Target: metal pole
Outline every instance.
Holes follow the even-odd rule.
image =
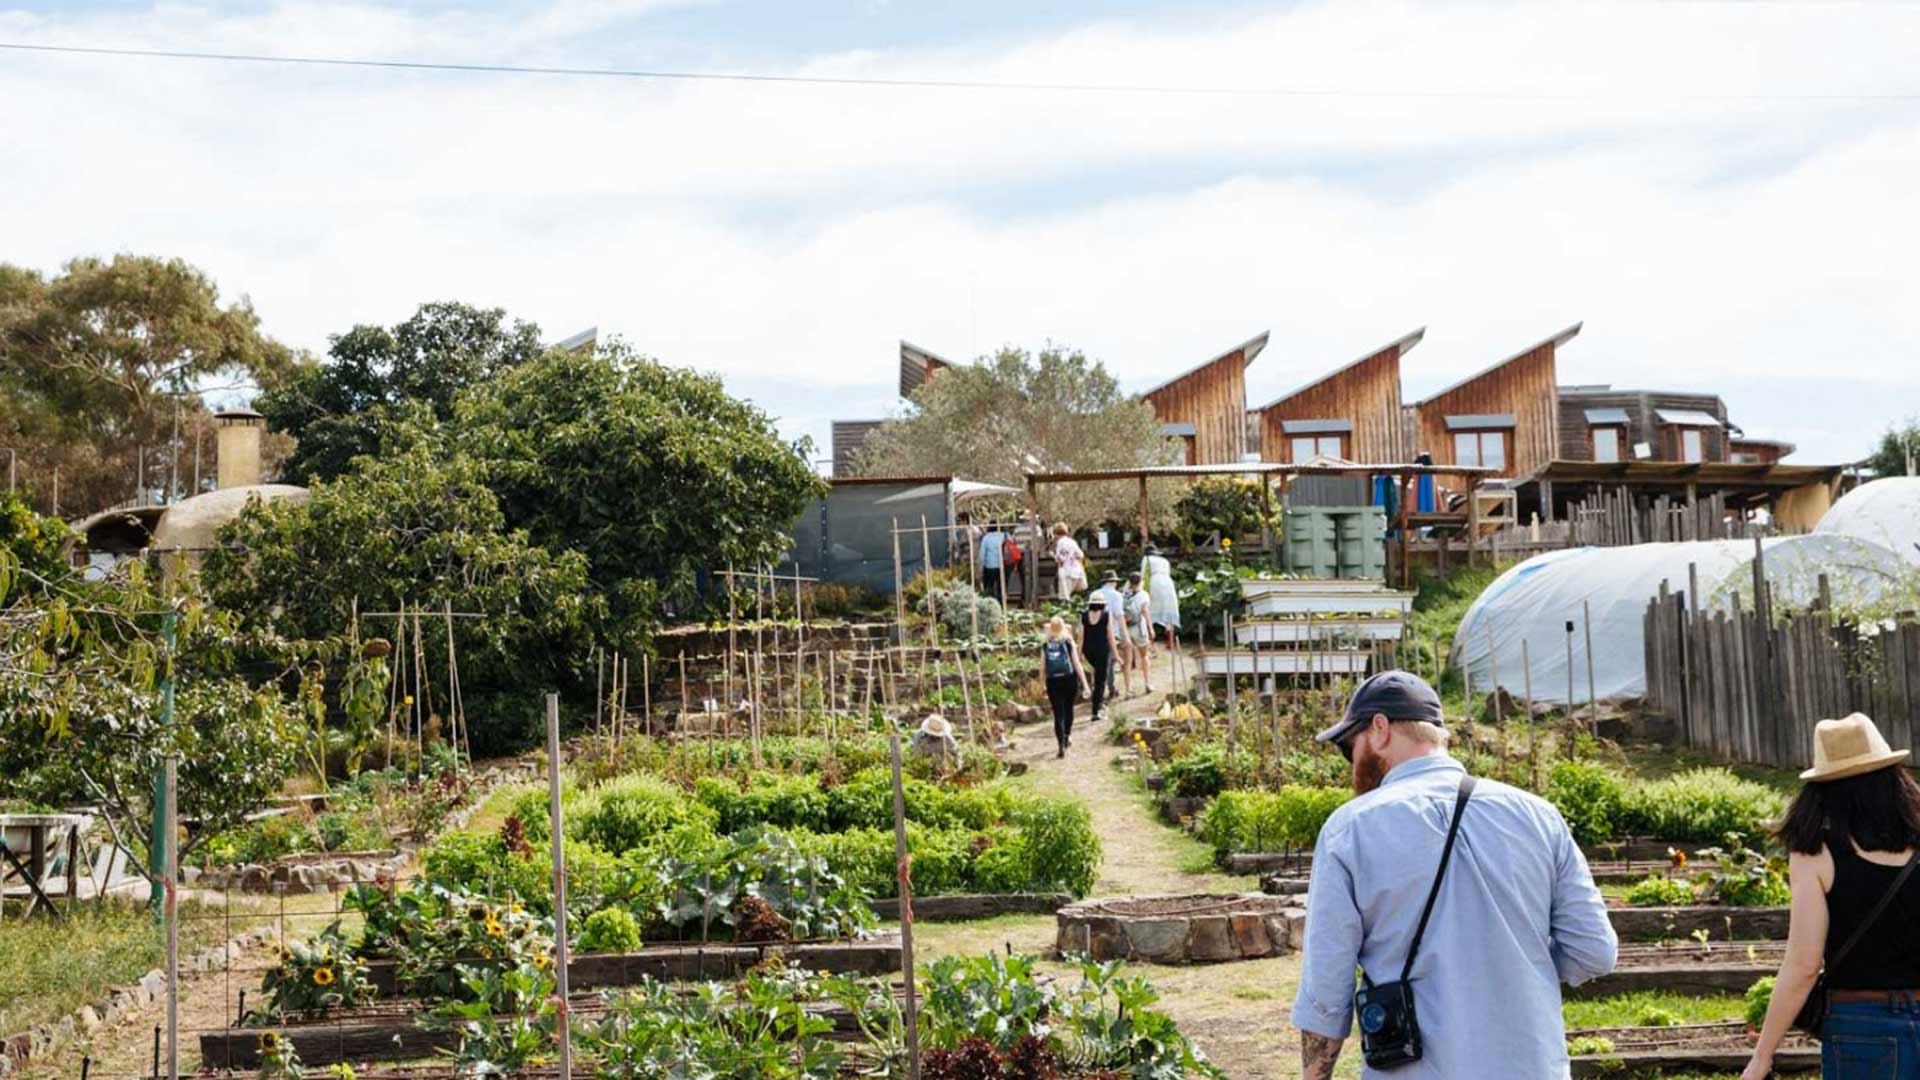
[[[1576,723],[1575,714],[1573,648],[1574,623],[1568,619],[1565,623],[1566,641],[1566,673],[1567,677],[1566,714],[1569,729],[1568,734],[1568,757],[1570,761],[1577,757],[1577,743],[1572,734],[1572,728]]]
[[[179,977],[177,890],[179,870],[177,845],[172,841],[178,826],[177,789],[177,758],[171,754],[166,758],[163,768],[163,786],[167,811],[164,824],[167,836],[165,867],[165,895],[164,912],[166,936],[167,1034],[168,1075],[171,1080],[179,1079],[178,1017]],[[67,869],[70,875],[75,871],[71,866]]]
[[[1231,614],[1230,610],[1222,613],[1224,650],[1226,651],[1229,713],[1229,723],[1228,744],[1230,748],[1237,745],[1237,721],[1238,717],[1235,660],[1235,645],[1232,633]]]
[[[1597,694],[1596,689],[1591,627],[1590,601],[1583,600],[1583,614],[1587,672],[1589,684],[1589,715],[1591,732],[1597,739],[1598,731]]]
[[[890,746],[896,849],[896,872],[902,942],[902,962],[905,975],[904,1028],[908,1060],[908,1080],[920,1080],[920,1059],[917,1014],[918,1009],[913,937],[912,895],[907,842],[899,731],[896,726],[890,733]]]
[[[165,900],[165,887],[163,883],[174,838],[168,827],[174,796],[163,772],[156,780],[149,858],[150,900],[158,915]],[[172,667],[177,625],[175,613],[170,609],[163,617],[162,631],[165,654],[165,665],[161,685],[161,725],[170,729],[175,721],[175,686]]]
[[[568,1007],[569,983],[569,963],[561,780],[558,694],[550,691],[546,696],[546,707],[551,846],[555,929],[558,1062],[560,1080],[571,1080],[571,1052]]]

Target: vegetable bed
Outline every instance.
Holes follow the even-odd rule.
[[[1670,942],[1656,945],[1621,945],[1615,971],[1562,992],[1569,998],[1601,998],[1630,993],[1654,991],[1693,996],[1743,994],[1759,979],[1775,974],[1784,954],[1784,942]]]
[[[1752,1052],[1744,1021],[1647,1027],[1622,1027],[1587,1029],[1567,1032],[1570,1050],[1590,1051],[1574,1054],[1571,1065],[1573,1077],[1619,1076],[1650,1072],[1711,1071],[1737,1072],[1745,1066]],[[1774,1060],[1774,1071],[1783,1073],[1817,1071],[1821,1065],[1818,1042],[1794,1034],[1783,1043]]]

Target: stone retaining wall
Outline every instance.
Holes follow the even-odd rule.
[[[1129,897],[1085,901],[1064,907],[1057,914],[1056,948],[1063,954],[1086,954],[1100,961],[1123,959],[1171,964],[1228,962],[1284,955],[1298,949],[1304,938],[1306,908],[1298,899],[1252,894],[1208,894]]]

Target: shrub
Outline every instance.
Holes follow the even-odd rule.
[[[648,776],[627,776],[608,781],[583,794],[570,812],[568,833],[615,854],[644,846],[675,827],[697,821],[711,822],[718,817],[712,809],[686,797],[685,793],[662,780]]]
[[[1637,1015],[1635,1022],[1636,1026],[1651,1027],[1668,1027],[1680,1025],[1681,1020],[1677,1014],[1670,1010],[1656,1006],[1650,1006]]]
[[[1084,805],[1066,800],[1035,797],[1021,802],[1014,810],[1011,821],[1021,832],[1021,848],[1027,864],[1026,890],[1038,892],[1063,891],[1077,898],[1087,896],[1096,879],[1101,856],[1101,842],[1092,827],[1090,813]]]
[[[1229,790],[1217,797],[1200,819],[1200,838],[1214,848],[1217,859],[1223,860],[1230,853],[1272,852],[1312,846],[1329,816],[1352,796],[1347,788],[1288,786],[1277,792]]]
[[[998,636],[1005,623],[1005,614],[997,598],[977,594],[970,584],[956,583],[932,590],[931,598],[942,630],[951,640],[963,640],[973,638],[976,625],[982,638]],[[928,602],[924,600],[916,607],[923,613],[928,613]]]
[[[1612,1040],[1602,1036],[1577,1036],[1567,1040],[1567,1051],[1570,1057],[1614,1054],[1616,1047]]]
[[[1174,505],[1179,531],[1191,540],[1203,540],[1217,533],[1229,540],[1260,531],[1265,524],[1277,524],[1278,519],[1258,482],[1232,477],[1218,477],[1199,480],[1189,486]]]
[[[725,778],[703,777],[695,782],[695,798],[716,812],[719,832],[730,833],[758,824],[819,831],[827,828],[828,800],[817,777],[806,775],[781,775],[756,774],[743,786]]]
[[[577,947],[583,952],[591,953],[598,952],[629,953],[637,951],[641,948],[642,939],[639,925],[630,912],[621,907],[609,907],[594,912],[585,919]]]
[[[1759,978],[1745,993],[1745,1019],[1749,1029],[1758,1030],[1763,1026],[1767,1012],[1770,1007],[1775,978],[1771,976]]]
[[[1784,808],[1784,796],[1764,785],[1741,779],[1724,768],[1698,768],[1628,790],[1623,801],[1622,825],[1633,834],[1712,844],[1731,832],[1749,843],[1763,836],[1766,822],[1779,816]]]
[[[820,618],[843,618],[880,609],[884,601],[878,592],[860,584],[822,582],[812,585],[806,594],[806,604],[811,615]]]
[[[1659,907],[1688,905],[1695,901],[1695,892],[1690,884],[1681,880],[1658,875],[1652,875],[1631,886],[1626,896],[1628,905]]]
[[[1583,844],[1598,844],[1614,839],[1618,832],[1625,795],[1625,785],[1616,774],[1597,764],[1581,762],[1562,762],[1552,767],[1544,795],[1566,820],[1576,840]]]
[[[1175,758],[1166,767],[1165,772],[1168,790],[1176,797],[1195,798],[1216,796],[1229,787],[1232,777],[1251,773],[1252,755],[1244,751],[1234,752],[1218,744],[1209,743],[1199,746],[1191,752]]]

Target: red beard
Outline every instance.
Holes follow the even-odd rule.
[[[1381,785],[1388,770],[1383,759],[1373,753],[1363,738],[1356,741],[1352,766],[1352,777],[1353,789],[1356,795],[1364,795],[1376,789]]]

